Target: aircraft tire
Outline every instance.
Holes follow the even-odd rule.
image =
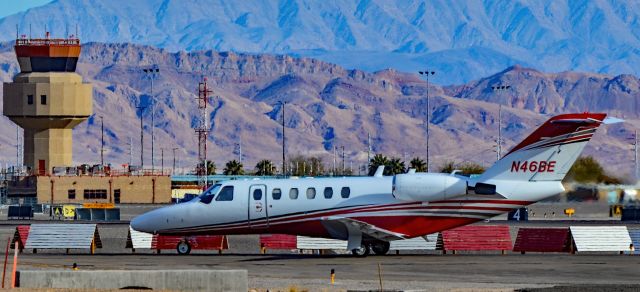
[[[371,249],[375,255],[384,255],[388,253],[390,248],[390,244],[389,242],[381,241],[380,242],[376,242],[371,245]]]
[[[178,254],[185,255],[189,254],[191,250],[191,247],[188,242],[183,240],[178,243],[176,249],[178,253]]]
[[[359,257],[365,257],[370,254],[371,250],[371,249],[370,245],[364,243],[363,242],[359,248],[354,249],[351,251],[354,256]]]

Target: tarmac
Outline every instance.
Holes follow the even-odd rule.
[[[499,252],[463,253],[443,255],[439,252],[404,252],[400,255],[372,256],[364,258],[355,258],[345,254],[326,255],[300,254],[294,251],[270,251],[266,254],[260,254],[258,235],[229,236],[229,249],[219,256],[217,251],[194,251],[188,256],[179,255],[173,250],[163,250],[162,254],[155,254],[153,250],[138,250],[134,253],[125,247],[128,224],[124,221],[113,224],[99,224],[99,230],[104,248],[97,250],[95,256],[84,250],[73,250],[67,255],[64,250],[40,250],[35,254],[28,250],[19,255],[18,270],[49,270],[70,269],[75,262],[82,271],[119,270],[248,270],[249,290],[264,291],[368,291],[409,291],[512,291],[516,290],[533,291],[640,291],[640,256],[611,253],[584,254],[534,253],[521,254],[510,252],[503,256]],[[601,206],[587,205],[575,209],[582,210],[593,208],[598,213],[570,218],[560,214],[543,218],[537,216],[528,222],[493,220],[478,224],[510,224],[514,241],[517,227],[556,227],[574,225],[618,225],[624,223],[615,219],[610,219]],[[0,248],[4,248],[7,240],[13,233],[17,224],[22,222],[0,221]],[[335,284],[330,283],[330,270],[335,269]],[[640,223],[625,223],[629,228],[640,228]],[[537,205],[535,209],[543,211],[545,206]],[[8,267],[10,273],[12,259],[10,255]],[[551,204],[555,210],[563,207]],[[147,205],[136,209],[150,209]],[[9,285],[9,276],[4,284]],[[126,214],[130,218],[136,214]]]

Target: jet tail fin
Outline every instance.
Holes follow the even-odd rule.
[[[563,179],[597,129],[604,121],[606,114],[602,113],[581,113],[577,114],[563,114],[551,118],[515,147],[479,177],[479,181],[484,181],[492,179],[503,180],[542,181],[559,181]]]

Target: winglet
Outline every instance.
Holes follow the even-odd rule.
[[[378,166],[378,167],[375,173],[374,172],[374,177],[381,177],[383,176],[384,168],[386,166],[382,165],[380,166]]]

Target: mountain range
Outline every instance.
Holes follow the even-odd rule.
[[[522,66],[512,66],[498,73],[460,85],[442,86],[427,82],[418,75],[389,69],[375,72],[347,69],[341,66],[311,58],[302,58],[283,55],[220,52],[212,50],[192,52],[171,52],[166,49],[126,43],[118,44],[90,43],[84,45],[77,72],[94,85],[94,116],[74,130],[74,160],[79,163],[98,163],[100,147],[100,115],[104,118],[107,152],[106,161],[116,166],[129,162],[131,148],[132,164],[140,164],[139,120],[142,113],[145,127],[145,165],[150,166],[150,103],[155,103],[155,121],[156,167],[161,164],[160,149],[164,149],[164,167],[169,166],[175,147],[179,166],[190,167],[196,164],[197,140],[193,129],[200,121],[196,100],[198,84],[205,76],[213,92],[208,104],[207,117],[211,130],[208,155],[220,166],[239,155],[241,144],[244,166],[251,170],[259,159],[272,159],[277,166],[281,162],[282,114],[284,110],[288,155],[320,156],[329,167],[333,162],[335,149],[345,149],[346,165],[355,168],[366,163],[368,133],[371,137],[373,152],[401,158],[425,157],[428,119],[430,164],[435,169],[449,160],[477,162],[486,166],[496,161],[495,142],[498,131],[498,105],[502,105],[503,153],[551,115],[565,112],[604,111],[627,122],[603,127],[594,137],[585,152],[594,156],[617,175],[630,177],[633,165],[632,136],[639,123],[638,104],[640,80],[632,75],[612,75],[574,72],[546,73]],[[6,163],[15,162],[16,126],[3,116],[0,121],[0,160]],[[11,42],[0,44],[0,81],[8,82],[19,71]],[[141,69],[156,64],[160,71],[151,94],[151,83]],[[508,90],[494,91],[491,86],[510,85]],[[147,107],[141,112],[135,108],[140,105]]]
[[[438,73],[431,80],[438,84],[461,84],[494,74],[510,66],[518,64],[545,72],[580,71],[613,75],[628,74],[638,75],[640,66],[640,3],[636,1],[528,0],[484,0],[480,1],[416,0],[391,1],[383,0],[280,0],[276,1],[250,0],[237,1],[211,0],[186,1],[178,0],[57,0],[48,4],[0,19],[0,40],[8,41],[16,38],[16,26],[20,34],[37,37],[47,30],[58,36],[78,33],[83,41],[91,42],[143,44],[163,48],[171,52],[186,51],[192,52],[209,50],[254,53],[283,54],[320,59],[349,69],[353,68],[370,72],[391,68],[406,72],[428,69]]]

